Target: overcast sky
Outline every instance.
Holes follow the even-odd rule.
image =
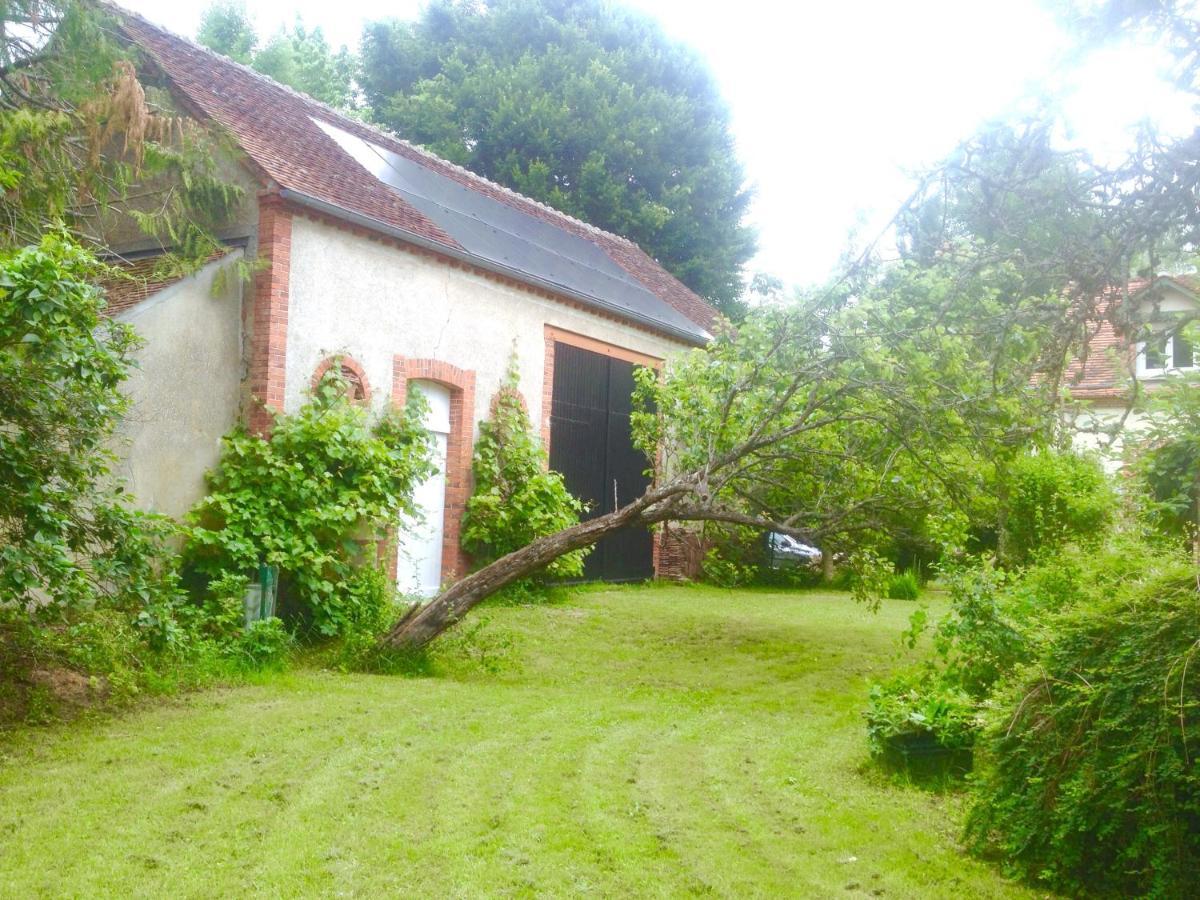
[[[1066,69],[1060,56],[1068,44],[1050,15],[1036,0],[912,0],[905,2],[788,3],[777,0],[702,2],[695,0],[625,0],[656,18],[669,35],[692,46],[706,58],[731,112],[739,152],[757,194],[750,217],[759,232],[760,253],[750,266],[796,284],[822,279],[836,263],[852,228],[870,235],[910,192],[910,173],[937,160],[982,122],[1000,115],[1034,93],[1050,90],[1063,104],[1072,127],[1072,140],[1101,156],[1118,152],[1139,120],[1151,117],[1173,132],[1190,131],[1196,118],[1187,101],[1169,91],[1158,77],[1159,57],[1152,49],[1128,47],[1096,54],[1080,68]],[[332,44],[355,46],[364,21],[383,17],[415,18],[422,3],[417,0],[247,0],[262,36],[301,16],[308,26],[321,26]],[[207,0],[120,0],[126,6],[179,33],[194,36]]]

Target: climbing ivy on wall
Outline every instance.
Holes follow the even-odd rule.
[[[462,526],[462,546],[481,566],[524,546],[539,537],[552,534],[577,522],[584,505],[568,491],[560,474],[549,470],[546,452],[534,434],[529,415],[518,388],[519,374],[514,354],[503,383],[493,399],[489,419],[481,423],[472,463],[474,490],[467,503]],[[541,579],[580,577],[587,550],[562,555],[545,569]],[[534,583],[525,581],[521,587],[527,590]]]
[[[292,415],[276,415],[269,438],[249,433],[241,425],[225,438],[222,459],[208,478],[210,492],[189,515],[194,527],[185,552],[190,567],[214,585],[242,582],[262,563],[279,566],[319,635],[333,635],[384,626],[392,604],[386,581],[379,577],[379,542],[388,538],[401,515],[417,515],[412,490],[433,471],[427,436],[421,425],[423,399],[413,391],[404,410],[389,410],[373,422],[368,409],[347,397],[347,384],[339,366],[333,366],[322,378],[307,403]]]

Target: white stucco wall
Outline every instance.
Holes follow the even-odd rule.
[[[1075,432],[1073,442],[1076,449],[1082,452],[1096,453],[1109,473],[1115,473],[1121,469],[1124,461],[1123,456],[1126,442],[1145,427],[1146,421],[1143,414],[1133,411],[1126,415],[1124,406],[1114,402],[1093,404],[1079,411],[1074,420]]]
[[[205,493],[203,474],[218,461],[221,438],[237,421],[243,368],[241,349],[241,282],[232,276],[221,295],[212,296],[213,279],[218,270],[242,257],[239,249],[203,268],[195,275],[170,286],[117,317],[135,328],[146,344],[137,352],[138,365],[124,387],[133,405],[118,434],[119,473],[123,475],[139,506],[179,518]]]
[[[319,361],[336,352],[352,356],[364,366],[375,407],[383,406],[390,398],[394,355],[436,359],[476,372],[475,421],[485,418],[491,398],[503,379],[514,345],[518,356],[522,390],[535,426],[541,421],[544,355],[544,326],[550,325],[663,359],[686,348],[683,344],[504,285],[487,278],[298,216],[293,222],[290,268],[285,409],[292,412],[301,404]]]

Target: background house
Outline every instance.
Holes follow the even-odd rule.
[[[662,365],[671,355],[705,343],[715,320],[715,311],[632,243],[541,205],[339,113],[135,16],[121,11],[122,31],[148,63],[140,78],[164,88],[189,115],[216,122],[230,133],[242,155],[230,175],[247,189],[246,207],[222,233],[230,249],[190,278],[115,289],[109,300],[114,313],[133,322],[148,339],[140,372],[130,384],[136,406],[127,426],[127,474],[142,503],[178,516],[203,494],[203,473],[217,461],[220,438],[239,418],[257,430],[269,426],[270,410],[294,411],[321,373],[338,358],[360,399],[378,409],[420,389],[431,402],[428,420],[440,461],[440,472],[417,491],[427,519],[420,529],[406,522],[396,574],[403,588],[428,592],[465,570],[458,529],[467,496],[474,433],[515,352],[524,400],[569,488],[599,514],[629,500],[644,488],[646,461],[631,445],[629,419],[633,367]],[[647,532],[618,535],[596,549],[589,563],[589,576],[629,580],[653,575],[660,552]],[[243,258],[259,261],[252,284],[211,291],[220,270]],[[129,245],[121,255],[143,265],[159,248]]]
[[[1137,402],[1172,377],[1196,370],[1200,362],[1196,349],[1178,331],[1200,313],[1200,301],[1191,277],[1162,276],[1130,287],[1127,309],[1113,310],[1094,326],[1084,359],[1076,361],[1068,371],[1068,385],[1075,415],[1076,447],[1100,453],[1109,471],[1120,469],[1125,451],[1146,422]]]

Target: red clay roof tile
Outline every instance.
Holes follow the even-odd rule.
[[[1065,383],[1074,399],[1124,399],[1128,393],[1128,383],[1133,374],[1134,354],[1134,342],[1131,336],[1123,333],[1113,321],[1112,306],[1119,301],[1115,299],[1099,309],[1099,319],[1090,325],[1086,352],[1083,357],[1072,360],[1066,371]],[[1197,288],[1197,281],[1189,276],[1160,276],[1151,280],[1141,280],[1130,283],[1124,293],[1132,299],[1155,285],[1171,285],[1191,292]]]
[[[122,275],[101,282],[100,286],[106,297],[106,304],[102,314],[111,317],[123,313],[164,289],[177,283],[188,277],[185,273],[164,277],[155,274],[162,256],[151,255],[128,261],[117,261],[112,264]],[[212,253],[206,260],[206,264],[227,255],[229,248]]]

